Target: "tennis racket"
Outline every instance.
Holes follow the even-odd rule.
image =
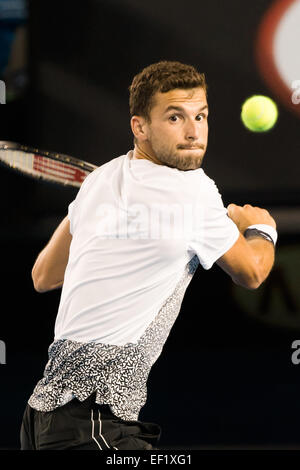
[[[7,167],[17,171],[32,178],[44,180],[48,182],[56,183],[65,186],[80,187],[87,175],[98,167],[92,164],[67,155],[45,151],[33,148],[13,142],[7,141],[0,141],[0,163]]]

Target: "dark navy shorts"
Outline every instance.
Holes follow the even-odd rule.
[[[95,403],[95,393],[86,400],[81,402],[75,398],[65,405],[49,412],[41,412],[32,408],[27,404],[24,414],[20,434],[21,450],[141,450],[150,450],[155,449],[161,434],[161,429],[159,425],[152,423],[146,423],[138,421],[125,421],[115,416],[108,405],[99,405]]]

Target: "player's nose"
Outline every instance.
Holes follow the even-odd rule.
[[[190,141],[196,140],[199,138],[200,134],[199,122],[197,122],[194,120],[189,120],[186,122],[185,129],[185,138]]]

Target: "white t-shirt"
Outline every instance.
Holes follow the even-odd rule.
[[[156,164],[144,159],[133,159],[133,152],[129,151],[126,155],[118,157],[99,167],[85,179],[74,201],[70,204],[68,213],[72,240],[55,328],[55,340],[66,339],[86,343],[90,342],[120,346],[138,341],[174,290],[190,260],[196,255],[204,269],[209,269],[236,241],[239,235],[237,227],[228,216],[214,181],[208,177],[202,169],[184,171]]]

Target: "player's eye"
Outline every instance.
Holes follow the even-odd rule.
[[[178,119],[179,118],[178,115],[173,115],[169,117],[169,120],[172,122],[176,122]]]
[[[203,113],[202,113],[196,116],[196,118],[197,121],[203,121],[201,120],[205,119],[206,115]]]

